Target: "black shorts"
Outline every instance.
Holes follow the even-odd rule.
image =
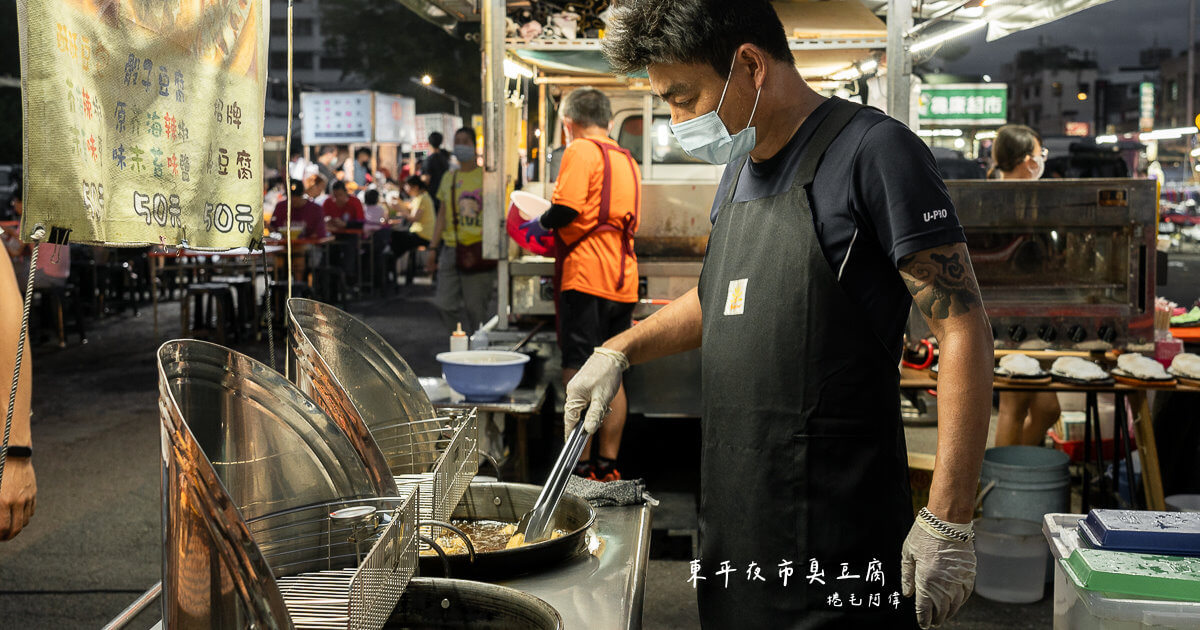
[[[575,290],[568,290],[561,294],[558,307],[559,340],[562,352],[562,368],[567,369],[580,369],[596,348],[610,338],[630,328],[635,303],[620,303]]]

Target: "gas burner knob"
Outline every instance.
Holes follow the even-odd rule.
[[[1101,325],[1097,332],[1098,337],[1103,341],[1109,343],[1113,343],[1117,337],[1117,331],[1115,328],[1108,325]]]
[[[1081,343],[1087,339],[1087,331],[1080,325],[1076,324],[1069,327],[1067,331],[1067,335],[1070,340],[1075,343]]]
[[[1052,343],[1057,339],[1058,335],[1057,329],[1051,325],[1046,324],[1038,327],[1037,332],[1037,336],[1044,341],[1048,343]]]
[[[1024,341],[1028,335],[1026,328],[1020,324],[1014,324],[1008,328],[1008,335],[1011,340],[1018,343]]]

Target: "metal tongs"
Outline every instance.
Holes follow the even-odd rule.
[[[515,534],[524,534],[525,544],[538,542],[547,539],[551,532],[550,524],[574,466],[578,460],[589,436],[584,429],[584,422],[582,416],[569,436],[552,469],[549,477],[542,489],[532,509],[525,513],[520,520]]]

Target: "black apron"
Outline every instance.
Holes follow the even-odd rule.
[[[693,562],[702,624],[704,628],[915,628],[912,600],[900,597],[900,548],[913,520],[903,430],[900,418],[898,367],[878,335],[841,287],[821,249],[810,208],[810,187],[823,154],[861,106],[844,101],[836,103],[805,146],[791,189],[775,196],[738,203],[732,201],[745,162],[739,165],[710,237],[699,286],[703,317],[703,398],[699,567]]]

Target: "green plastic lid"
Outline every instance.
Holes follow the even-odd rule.
[[[1068,557],[1061,560],[1064,569],[1076,586],[1085,590],[1136,596],[1153,599],[1200,602],[1200,558],[1143,554],[1082,548],[1074,550]]]

